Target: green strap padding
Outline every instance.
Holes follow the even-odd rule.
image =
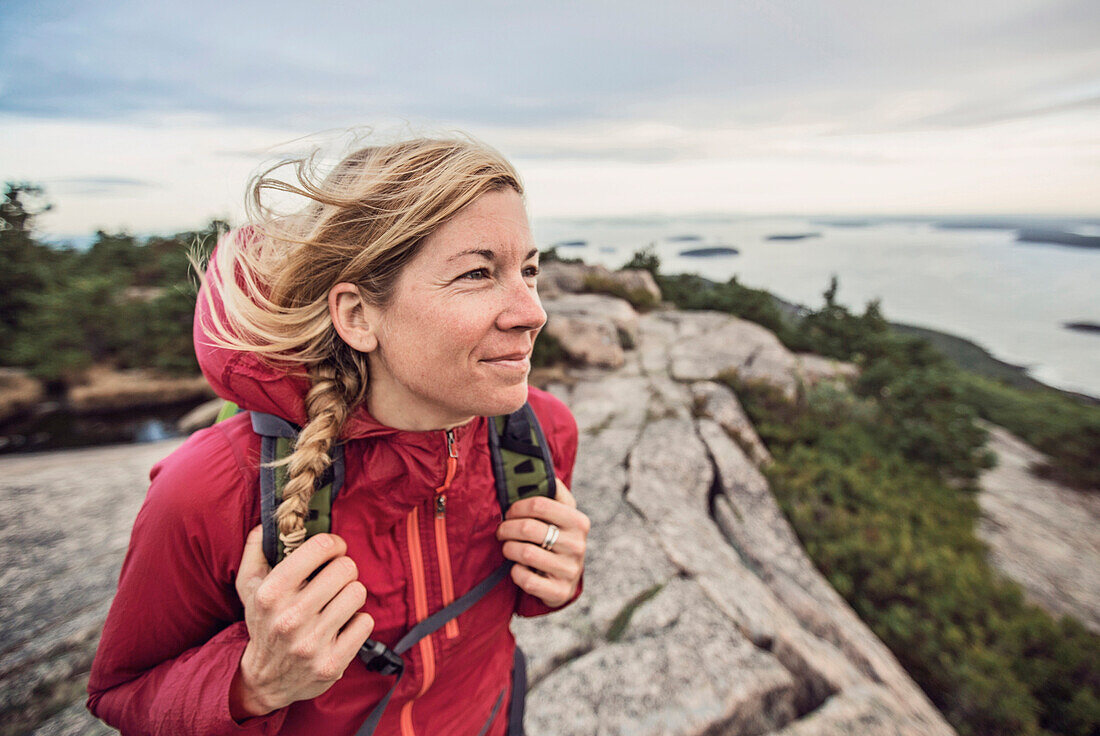
[[[239,407],[234,402],[228,401],[224,401],[215,421],[217,423],[229,418],[233,416],[239,412]]]
[[[498,472],[502,473],[505,496],[501,500],[503,514],[511,504],[521,499],[540,495],[553,498],[556,493],[552,469],[547,463],[548,449],[544,447],[542,435],[536,424],[537,418],[529,422],[525,407],[513,415],[493,417],[493,421],[496,429],[497,441],[491,443],[491,448],[499,457]],[[506,436],[508,424],[518,421],[525,430],[522,440],[509,442]]]
[[[334,481],[330,480],[316,489],[310,500],[308,515],[305,524],[307,538],[319,533],[328,533],[331,529],[332,485]],[[278,508],[283,499],[283,491],[289,479],[288,465],[279,465],[274,468],[274,494],[275,498],[274,509]],[[275,460],[285,459],[293,452],[294,446],[293,439],[278,437],[275,441]],[[276,562],[282,561],[286,555],[284,545],[281,540],[276,538]]]

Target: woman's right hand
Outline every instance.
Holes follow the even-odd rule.
[[[247,538],[235,584],[244,608],[249,639],[230,690],[230,711],[235,720],[267,714],[293,702],[319,696],[340,678],[374,628],[374,620],[367,614],[359,611],[366,599],[366,588],[357,580],[357,566],[346,554],[346,543],[336,534],[319,534],[311,537],[272,570],[262,552],[262,526],[256,526]],[[321,565],[325,566],[315,577],[308,579]]]

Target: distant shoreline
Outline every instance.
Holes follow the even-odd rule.
[[[888,321],[891,328],[901,333],[918,336],[926,339],[956,365],[963,369],[983,376],[1002,379],[1014,387],[1029,390],[1050,390],[1076,401],[1090,405],[1100,405],[1100,396],[1063,389],[1043,382],[1031,376],[1025,367],[1006,362],[997,358],[977,342],[942,330]],[[804,306],[792,303],[772,294],[773,298],[784,314],[795,317],[808,309]]]

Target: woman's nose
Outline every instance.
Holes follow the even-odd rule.
[[[498,318],[498,327],[503,330],[537,330],[542,328],[546,321],[547,315],[541,304],[536,288],[521,278],[518,283],[514,284],[508,288],[504,296],[505,302]]]

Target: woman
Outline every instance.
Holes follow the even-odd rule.
[[[588,523],[568,490],[577,443],[576,425],[564,404],[526,384],[533,341],[546,319],[536,292],[538,258],[527,222],[518,175],[497,152],[467,140],[414,140],[356,151],[324,179],[314,175],[313,159],[297,161],[298,186],[261,174],[252,187],[253,225],[224,238],[212,258],[195,317],[195,344],[200,366],[217,393],[249,410],[274,414],[300,426],[276,522],[289,555],[271,569],[260,550],[259,441],[245,412],[200,432],[154,468],[91,673],[88,706],[94,713],[126,734],[354,734],[395,680],[368,670],[355,657],[367,637],[389,645],[469,589],[509,558],[519,564],[477,604],[405,653],[405,673],[383,712],[375,734],[506,734],[514,642],[508,624],[513,613],[532,617],[559,608],[579,596]],[[559,485],[556,498],[521,499],[501,520],[486,441],[487,417],[510,413],[528,401],[549,443]],[[331,533],[303,538],[309,497],[340,446],[346,479],[331,509]],[[260,203],[269,188],[294,192],[309,202],[296,216],[278,216]]]

